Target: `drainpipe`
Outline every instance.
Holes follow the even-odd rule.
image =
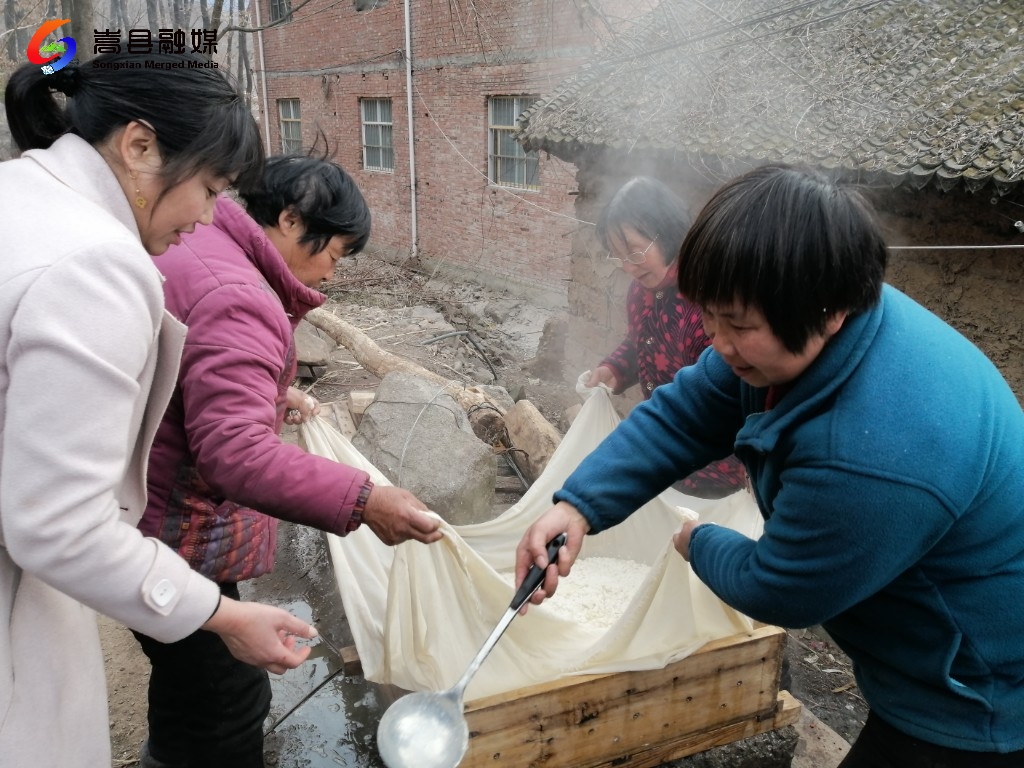
[[[404,16],[405,34],[406,88],[409,150],[410,196],[411,240],[410,258],[416,259],[418,255],[417,240],[417,202],[413,108],[412,64],[411,53],[411,0],[405,0]]]
[[[253,4],[255,9],[255,17],[257,29],[257,40],[259,48],[260,74],[261,89],[263,105],[265,143],[267,156],[271,154],[271,140],[269,123],[270,117],[266,77],[266,70],[262,29],[260,17],[260,5],[259,0],[255,0]]]

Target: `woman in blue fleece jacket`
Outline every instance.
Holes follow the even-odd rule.
[[[688,522],[673,539],[700,578],[725,602],[757,620],[792,628],[821,624],[850,657],[872,714],[841,768],[1023,766],[1024,762],[1024,415],[1012,391],[992,363],[962,335],[882,280],[888,251],[870,209],[857,194],[812,171],[766,166],[731,181],[708,202],[680,250],[680,291],[701,306],[713,347],[640,406],[583,462],[554,496],[556,504],[527,531],[516,552],[519,581],[532,561],[546,566],[544,542],[567,530],[568,542],[533,602],[549,597],[580,551],[583,536],[616,525],[681,476],[733,452],[744,462],[765,521],[763,537],[755,541],[723,527]]]

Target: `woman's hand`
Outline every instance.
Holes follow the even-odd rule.
[[[700,522],[693,520],[686,520],[683,524],[678,532],[673,535],[673,543],[675,548],[684,559],[689,563],[690,557],[689,549],[692,532]]]
[[[411,539],[428,544],[440,540],[443,535],[440,530],[440,520],[434,515],[429,513],[427,506],[410,492],[398,487],[375,484],[367,499],[362,520],[385,545],[395,545]]]
[[[238,601],[222,596],[218,609],[202,628],[217,633],[225,643],[232,655],[243,662],[266,669],[276,674],[280,674],[301,664],[310,655],[310,646],[296,648],[297,638],[310,639],[317,637],[317,629],[282,609],[254,602]]]
[[[316,399],[296,387],[290,386],[286,395],[286,412],[284,420],[286,424],[293,425],[307,422],[320,413],[320,404]]]
[[[603,384],[614,391],[617,384],[617,378],[615,373],[610,367],[603,365],[599,365],[592,371],[590,376],[585,384],[586,387],[593,388]]]
[[[531,597],[529,602],[538,604],[555,593],[559,578],[568,576],[571,568],[581,549],[584,537],[590,529],[589,523],[577,509],[567,502],[562,501],[555,504],[527,529],[516,550],[515,565],[515,585],[518,590],[532,564],[547,569],[544,582]],[[566,542],[559,551],[556,568],[550,567],[547,556],[547,542],[564,531],[567,535]],[[520,611],[525,613],[527,604]]]

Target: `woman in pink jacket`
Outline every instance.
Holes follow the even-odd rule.
[[[412,539],[427,543],[440,539],[439,523],[411,493],[396,487],[374,486],[365,472],[306,452],[278,437],[289,410],[299,410],[306,419],[316,407],[291,386],[296,374],[295,328],[303,316],[326,299],[315,287],[333,276],[339,260],[362,250],[370,234],[370,212],[349,174],[331,162],[298,155],[268,159],[262,191],[243,194],[246,208],[225,197],[218,198],[212,225],[198,229],[156,262],[165,276],[166,308],[188,327],[178,382],[150,454],[148,507],[139,529],[176,549],[196,570],[220,584],[223,594],[238,597],[237,582],[269,572],[273,567],[278,518],[343,536],[364,524],[388,545]],[[265,671],[236,661],[214,634],[200,632],[169,646],[137,634],[152,664],[149,694],[149,739],[143,750],[141,768],[263,768],[262,725],[270,707],[270,685]]]

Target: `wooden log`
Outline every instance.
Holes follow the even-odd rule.
[[[406,372],[436,383],[445,389],[467,413],[474,432],[480,439],[493,446],[504,432],[504,409],[476,387],[468,387],[434,373],[412,361],[386,351],[356,327],[320,307],[310,311],[305,317],[308,322],[326,333],[339,344],[347,348],[359,364],[370,373],[382,380],[388,373],[397,371]]]
[[[519,401],[505,413],[505,424],[511,443],[517,450],[511,452],[511,458],[522,473],[531,483],[536,481],[545,468],[562,439],[562,435],[540,412],[530,401],[525,399]]]

